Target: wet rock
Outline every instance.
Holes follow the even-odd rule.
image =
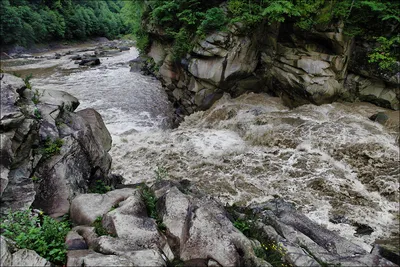
[[[341,237],[335,233],[328,230],[307,218],[306,216],[296,211],[292,205],[280,199],[275,199],[266,203],[253,205],[252,208],[253,212],[262,218],[262,223],[257,224],[258,234],[259,236],[268,240],[273,240],[286,251],[284,256],[289,262],[295,266],[313,266],[321,263],[334,265],[339,264],[343,266],[395,266],[394,264],[378,255],[371,254],[360,247]]]
[[[93,66],[100,65],[100,59],[96,58],[87,58],[85,59],[86,58],[82,59],[79,63],[79,65],[89,66]]]
[[[349,73],[347,77],[344,85],[347,92],[347,97],[350,101],[359,100],[373,103],[379,106],[391,109],[398,110],[400,106],[399,101],[397,95],[399,91],[398,87],[385,82],[381,80],[370,78],[352,73]]]
[[[137,189],[124,188],[126,189],[122,189],[114,190],[102,195],[100,194],[83,194],[78,196],[72,201],[71,206],[70,214],[72,222],[78,225],[91,225],[95,221],[98,216],[102,216],[108,212],[115,205],[131,196]]]
[[[130,49],[131,48],[126,46],[122,46],[118,48],[120,52],[125,51],[129,51]]]
[[[379,123],[383,125],[388,121],[389,117],[383,112],[379,112],[375,114],[368,118],[371,120]]]
[[[81,60],[82,58],[82,56],[80,55],[73,55],[75,56],[71,56],[70,59],[73,60]]]
[[[370,254],[379,255],[396,264],[400,266],[400,252],[399,247],[400,247],[398,238],[392,238],[394,239],[384,240],[376,240],[372,250]]]
[[[80,225],[81,226],[76,226],[70,231],[73,231],[77,233],[82,237],[83,237],[88,247],[92,248],[94,243],[95,245],[96,240],[98,237],[96,233],[95,227]]]

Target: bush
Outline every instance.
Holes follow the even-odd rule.
[[[63,145],[63,140],[59,138],[55,139],[54,141],[49,138],[46,141],[42,150],[42,154],[43,154],[45,158],[47,158],[53,155],[58,154],[60,153],[62,145]]]
[[[206,11],[204,20],[202,21],[198,30],[197,33],[207,33],[220,30],[226,25],[227,20],[224,12],[221,8],[215,7]]]
[[[2,234],[7,237],[16,242],[17,247],[21,249],[25,248],[36,251],[40,256],[56,264],[62,264],[66,263],[66,254],[67,252],[65,244],[65,238],[70,229],[70,228],[67,222],[59,222],[46,215],[33,216],[30,210],[11,212],[4,218],[2,218],[0,226]]]

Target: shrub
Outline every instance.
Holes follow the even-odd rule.
[[[157,200],[155,196],[153,191],[148,187],[144,185],[141,189],[141,194],[146,206],[146,211],[147,209],[148,216],[156,220],[156,223],[158,228],[161,232],[165,232],[166,228],[165,224],[162,221],[162,219],[157,212],[156,206],[157,202]]]
[[[49,138],[46,141],[42,150],[42,154],[43,154],[45,158],[47,158],[53,155],[58,154],[60,153],[62,145],[63,145],[63,140],[59,138],[58,138],[53,141]]]
[[[112,190],[112,188],[104,183],[104,181],[100,180],[96,180],[95,183],[94,188],[90,189],[89,192],[92,193],[104,194]]]
[[[62,264],[66,263],[66,253],[65,238],[70,229],[67,222],[59,222],[46,215],[33,216],[30,210],[11,212],[4,218],[2,218],[0,226],[2,234],[7,237],[16,242],[18,248],[24,248],[36,251],[40,256],[56,264]]]
[[[99,236],[109,235],[109,232],[103,227],[102,222],[102,216],[98,216],[95,221],[94,221],[92,225],[95,229],[95,233]]]
[[[206,11],[204,20],[202,21],[198,30],[197,33],[201,34],[204,33],[209,33],[209,32],[221,30],[226,24],[227,20],[224,12],[221,8],[215,7]]]

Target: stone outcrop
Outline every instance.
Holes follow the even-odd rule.
[[[34,251],[26,249],[20,249],[16,250],[9,246],[6,240],[3,236],[0,236],[0,252],[1,250],[0,266],[18,266],[16,267],[25,266],[46,267],[50,267],[51,263],[45,259],[41,257]]]
[[[87,192],[89,186],[94,180],[107,178],[111,163],[111,158],[107,152],[111,146],[111,138],[99,114],[91,109],[83,110],[78,113],[73,112],[79,104],[79,100],[65,92],[52,90],[28,89],[23,80],[4,72],[1,76],[1,135],[1,186],[0,190],[2,213],[10,209],[14,210],[25,209],[32,205],[55,217],[61,216],[68,213],[71,200],[78,194]]]
[[[101,225],[109,235],[96,235],[95,227],[85,226],[77,226],[68,235],[66,242],[69,249],[67,266],[106,266],[113,265],[136,266],[171,266],[178,263],[188,266],[269,266],[276,265],[277,261],[295,266],[322,266],[331,265],[354,266],[397,266],[396,264],[382,257],[378,251],[371,253],[317,224],[295,209],[293,205],[280,199],[275,199],[267,202],[246,207],[224,207],[217,200],[202,193],[197,187],[186,182],[160,181],[151,188],[156,202],[156,210],[151,211],[152,216],[156,214],[157,220],[149,217],[149,191],[144,192],[143,188],[115,190],[103,195],[90,194],[81,196],[80,204],[72,204],[84,208],[84,199],[101,197],[106,199],[113,194],[121,196],[122,192],[130,194],[118,200],[114,198],[117,203],[110,209],[105,209],[111,204],[96,204],[90,207],[94,213],[102,218]],[[71,218],[77,225],[82,221],[75,215]],[[247,235],[238,230],[235,225],[243,228]]]
[[[338,100],[357,101],[367,101],[386,108],[399,110],[399,74],[395,72],[380,71],[376,65],[368,63],[368,48],[343,33],[343,26],[341,22],[307,31],[302,30],[290,22],[269,24],[263,22],[254,30],[247,32],[240,23],[228,26],[228,31],[214,32],[197,41],[192,50],[181,60],[173,59],[171,45],[164,36],[164,29],[148,24],[146,28],[151,37],[151,44],[146,56],[154,63],[150,69],[160,79],[176,109],[176,113],[178,117],[208,108],[226,92],[235,97],[246,92],[267,92],[281,97],[287,106],[294,107],[309,103],[320,105]],[[137,63],[134,69],[138,70]]]

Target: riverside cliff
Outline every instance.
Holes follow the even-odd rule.
[[[177,58],[174,50],[178,39],[168,35],[168,26],[163,27],[153,21],[157,14],[149,6],[143,17],[143,30],[149,37],[149,44],[143,55],[151,59],[146,62],[162,82],[171,100],[174,104],[178,116],[190,114],[195,111],[208,109],[224,92],[236,97],[246,92],[264,92],[281,97],[287,106],[292,107],[310,103],[319,105],[336,101],[367,101],[382,107],[399,110],[399,73],[395,70],[381,70],[376,63],[368,63],[368,55],[377,46],[377,42],[358,37],[352,37],[344,33],[346,25],[340,20],[322,25],[316,25],[310,30],[301,29],[294,21],[274,22],[264,19],[250,30],[241,22],[229,23],[224,30],[211,31],[193,36],[187,42],[192,44],[186,55]],[[227,2],[220,1],[218,7],[228,16]]]

